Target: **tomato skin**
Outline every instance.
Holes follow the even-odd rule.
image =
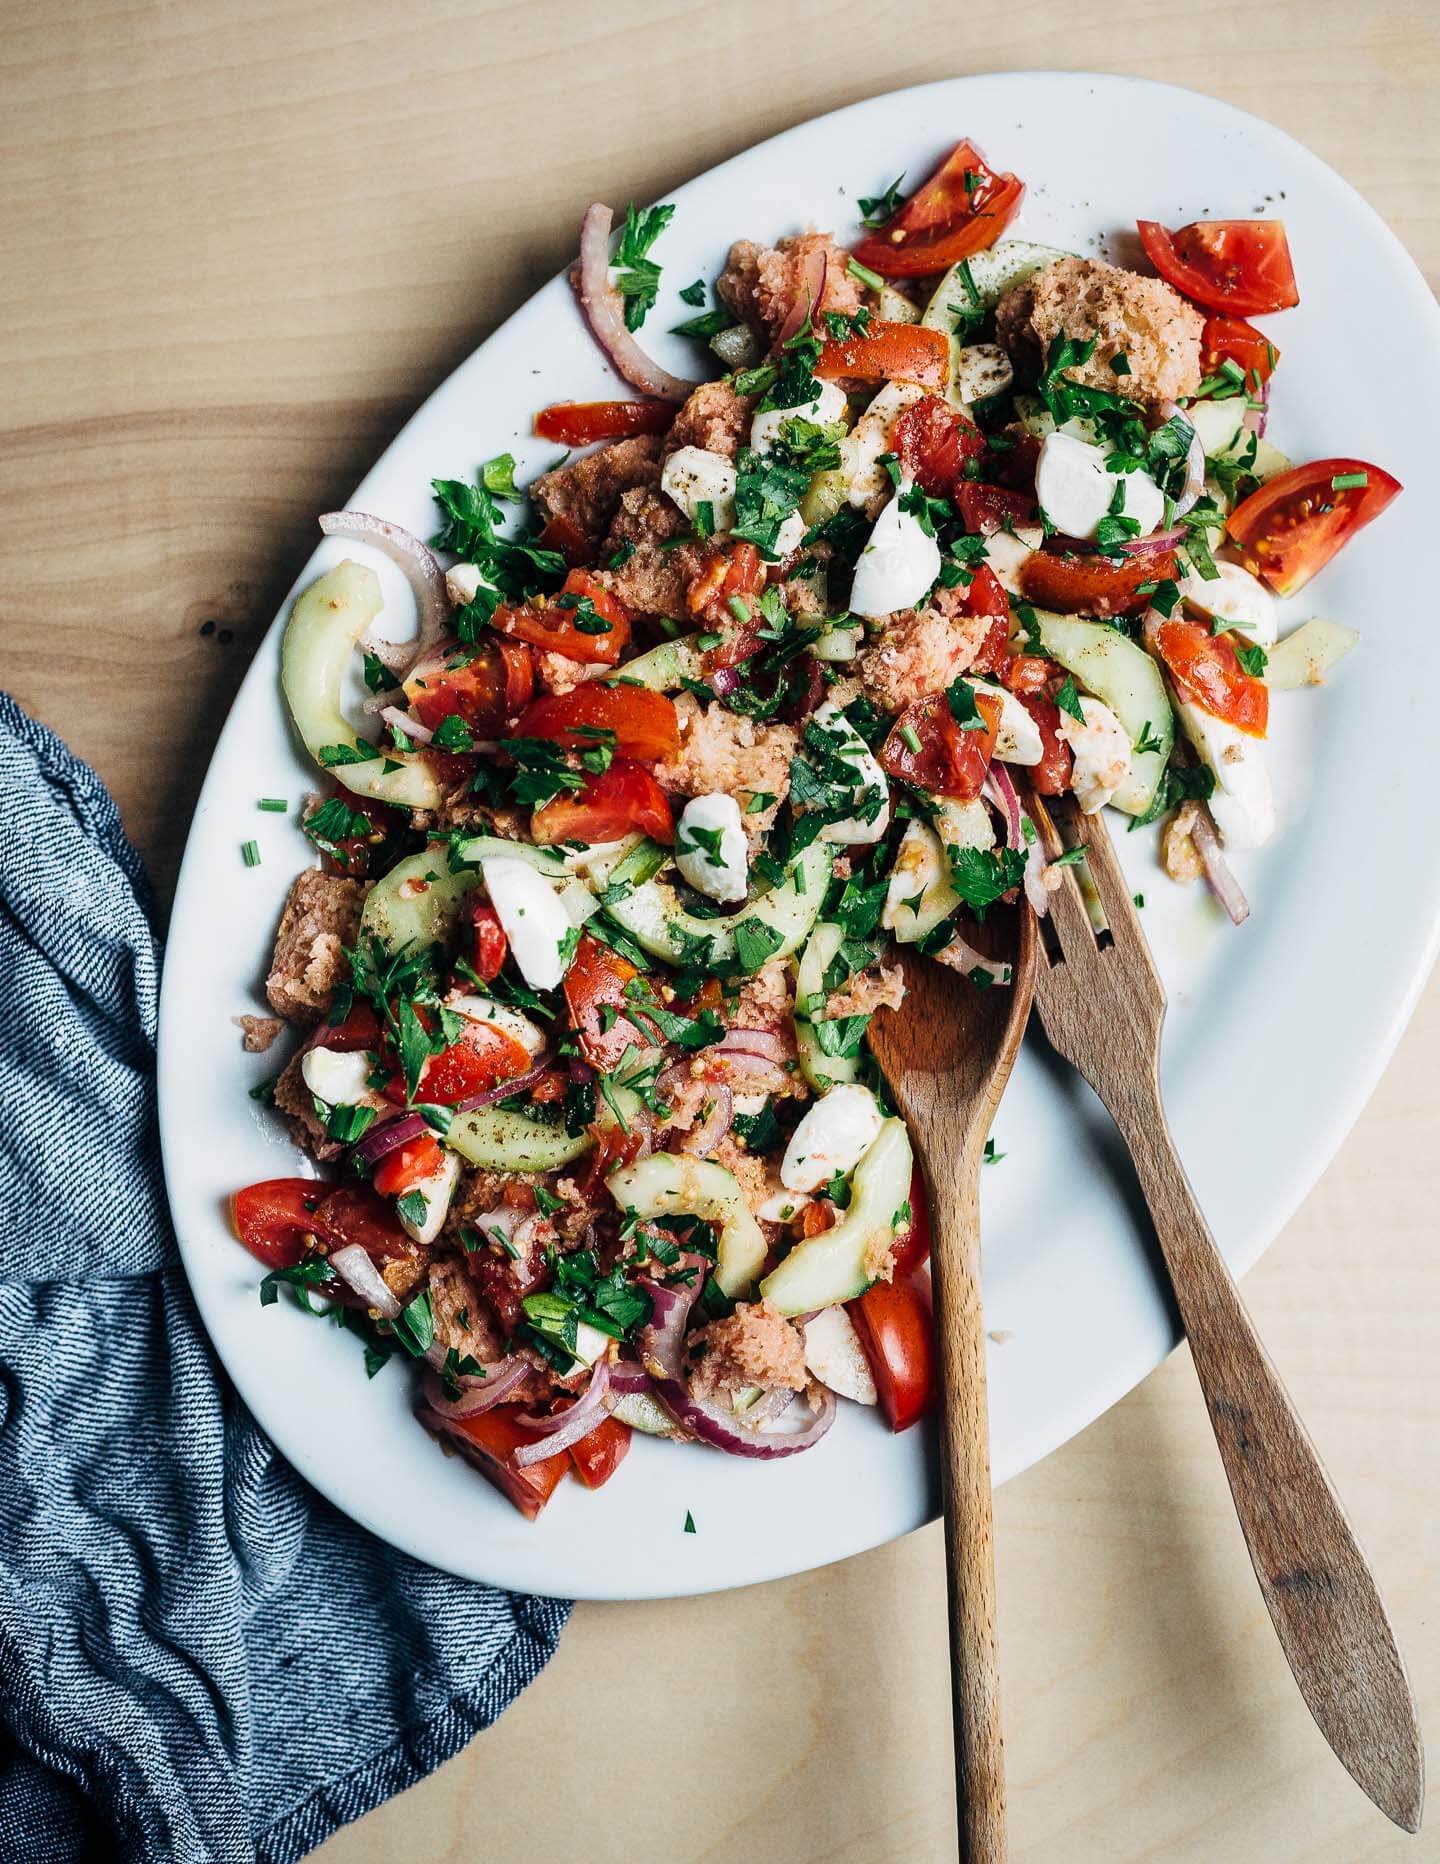
[[[716,546],[699,575],[690,583],[686,597],[688,611],[710,629],[722,631],[726,638],[704,656],[706,671],[737,664],[753,655],[760,644],[758,616],[753,623],[738,626],[729,604],[736,598],[754,613],[757,600],[766,583],[767,569],[756,547],[747,541]]]
[[[1265,737],[1268,724],[1268,689],[1262,681],[1245,673],[1238,660],[1234,644],[1228,635],[1212,636],[1206,625],[1177,617],[1161,622],[1154,632],[1154,645],[1166,666],[1181,698],[1253,737]]]
[[[435,1175],[441,1167],[443,1156],[441,1147],[434,1137],[426,1132],[403,1144],[384,1156],[373,1172],[372,1183],[377,1194],[388,1197],[401,1197],[415,1185]]]
[[[1227,519],[1227,530],[1241,550],[1244,566],[1282,596],[1292,595],[1305,585],[1357,532],[1378,517],[1403,488],[1391,474],[1362,460],[1335,458],[1296,467],[1266,482],[1243,501]],[[1359,473],[1367,475],[1365,486],[1334,490],[1332,479]]]
[[[859,381],[892,380],[914,383],[941,392],[946,385],[949,366],[949,341],[944,333],[923,326],[872,320],[865,332],[826,342],[813,371],[818,379]]]
[[[931,1221],[928,1194],[923,1175],[917,1162],[913,1169],[909,1198],[911,1221],[907,1232],[894,1246],[891,1257],[892,1278],[901,1281],[907,1279],[928,1261],[931,1250]]]
[[[565,605],[558,597],[543,606],[503,605],[496,608],[491,625],[498,631],[538,647],[587,663],[618,664],[629,643],[631,630],[628,614],[620,603],[586,569],[570,569],[559,595],[588,601],[597,616],[608,625],[605,632],[588,633],[575,624],[576,604]]]
[[[534,432],[538,436],[568,447],[581,447],[600,441],[645,434],[663,434],[675,420],[676,405],[654,397],[619,401],[567,402],[553,404],[539,411],[534,419]]]
[[[1155,221],[1138,220],[1137,226],[1146,254],[1161,276],[1179,292],[1209,309],[1243,317],[1278,311],[1300,303],[1283,221],[1256,219],[1252,220],[1193,222],[1172,233]]]
[[[1007,519],[1013,523],[1033,523],[1037,518],[1038,505],[1034,495],[1023,491],[981,482],[965,482],[959,487],[956,502],[967,531],[987,537],[1004,528]]]
[[[983,435],[941,397],[931,394],[900,415],[891,429],[891,446],[903,466],[927,494],[936,497],[953,497],[967,460],[982,457],[987,448]]]
[[[929,1285],[922,1277],[876,1283],[847,1308],[858,1334],[875,1381],[880,1405],[894,1432],[899,1433],[911,1427],[933,1405],[937,1392],[936,1360]]]
[[[976,571],[966,592],[964,612],[970,618],[990,617],[992,624],[975,655],[969,671],[979,674],[993,674],[1001,670],[1009,659],[1008,649],[1010,614],[1007,594],[988,564],[982,564]]]
[[[504,1081],[526,1073],[532,1064],[530,1054],[517,1038],[492,1025],[472,1020],[458,1041],[425,1061],[419,1077],[417,1100],[438,1105],[453,1106]],[[383,1093],[395,1105],[405,1105],[407,1097],[404,1076],[397,1073],[388,1081]]]
[[[1063,555],[1042,550],[1030,553],[1020,567],[1020,584],[1025,599],[1039,607],[1066,613],[1079,613],[1102,617],[1139,612],[1147,606],[1148,596],[1139,592],[1142,585],[1177,576],[1175,552],[1154,553],[1116,563],[1100,555]]]
[[[333,1250],[358,1243],[375,1260],[411,1253],[415,1247],[401,1227],[392,1207],[366,1186],[344,1186],[331,1190],[316,1211],[317,1233]]]
[[[673,761],[679,749],[678,719],[673,701],[666,695],[639,687],[613,686],[591,680],[564,694],[543,697],[533,703],[518,720],[514,736],[546,738],[572,750],[594,744],[593,730],[614,731],[616,754],[646,762]]]
[[[508,719],[527,704],[533,692],[533,665],[527,648],[508,641],[484,641],[472,649],[449,649],[430,657],[406,679],[404,690],[409,709],[422,724],[433,731],[447,716],[460,716],[477,737],[495,737]],[[450,666],[445,663],[462,652],[470,656],[465,665]]]
[[[508,941],[495,910],[480,897],[478,889],[466,896],[463,914],[468,963],[483,982],[490,982],[498,975],[507,954]]]
[[[625,987],[640,974],[634,965],[593,936],[583,931],[562,986],[570,1016],[587,1060],[601,1071],[614,1071],[629,1048],[645,1048],[651,1039],[628,1018],[631,1006]],[[604,1028],[604,1009],[613,1008],[620,1013],[608,1029]]]
[[[594,563],[598,551],[592,539],[571,519],[562,513],[556,513],[548,519],[538,535],[537,542],[540,547],[558,552],[570,568],[587,567]]]
[[[595,1142],[593,1150],[587,1158],[584,1174],[575,1180],[583,1196],[593,1198],[598,1196],[609,1173],[636,1161],[646,1137],[639,1131],[625,1132],[617,1126],[592,1124],[588,1129]]]
[[[486,1412],[451,1421],[449,1428],[464,1437],[465,1443],[459,1446],[470,1462],[529,1520],[535,1520],[573,1465],[564,1450],[524,1468],[514,1463],[514,1453],[521,1445],[536,1441],[536,1435],[518,1422],[520,1407],[499,1405]]]
[[[344,1019],[334,1026],[320,1024],[307,1046],[328,1048],[340,1052],[351,1052],[361,1050],[379,1050],[382,1034],[378,1015],[366,1001],[358,1000],[353,1002]]]
[[[1060,714],[1057,706],[1040,692],[1020,690],[1016,694],[1036,724],[1042,740],[1042,756],[1039,763],[1029,768],[1026,775],[1032,788],[1038,795],[1060,795],[1071,787],[1073,775],[1073,750],[1059,732]]]
[[[1212,316],[1206,320],[1202,337],[1201,356],[1202,376],[1218,374],[1223,361],[1230,360],[1243,371],[1248,385],[1263,384],[1270,378],[1279,359],[1280,352],[1263,333],[1241,317]]]
[[[1014,174],[992,171],[969,139],[960,142],[925,184],[904,202],[897,214],[881,228],[869,234],[854,250],[856,261],[888,278],[917,277],[937,273],[996,241],[1019,209],[1025,186]],[[965,173],[979,178],[978,185],[966,190]]]
[[[628,758],[615,757],[606,772],[588,777],[585,790],[577,794],[560,794],[537,810],[532,820],[532,836],[539,845],[568,841],[600,842],[638,831],[665,845],[673,844],[675,833],[673,813],[669,797],[644,767]]]
[[[979,797],[993,754],[1000,713],[999,701],[989,695],[976,692],[976,704],[987,725],[985,730],[963,728],[955,721],[945,694],[931,694],[911,703],[896,720],[878,755],[878,760],[885,771],[933,794],[971,801]],[[918,753],[905,740],[907,730],[920,740]]]
[[[585,1487],[592,1490],[602,1487],[616,1471],[628,1452],[632,1434],[630,1427],[617,1418],[607,1417],[583,1438],[568,1448],[577,1476]]]
[[[259,1182],[233,1193],[230,1200],[231,1227],[240,1241],[271,1270],[293,1266],[305,1255],[310,1237],[317,1234],[316,1210],[334,1188],[321,1179],[282,1178]]]

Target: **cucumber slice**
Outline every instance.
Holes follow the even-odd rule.
[[[968,405],[960,390],[967,374],[961,355],[963,340],[957,329],[965,314],[977,309],[990,312],[1009,289],[1066,254],[1057,249],[1019,240],[1008,240],[975,255],[948,270],[933,293],[921,318],[922,326],[945,332],[950,342],[950,365],[946,395],[951,404],[963,409]],[[966,265],[973,296],[961,268]]]
[[[391,953],[409,945],[421,947],[448,942],[462,896],[481,879],[477,870],[449,871],[445,847],[438,844],[400,862],[376,883],[366,898],[360,921],[361,935],[376,938]],[[410,890],[418,883],[423,883],[423,892]]]
[[[1171,753],[1174,737],[1174,715],[1159,668],[1147,652],[1120,632],[1097,622],[1035,610],[1044,652],[1066,669],[1089,692],[1112,709],[1135,745],[1146,734],[1158,747],[1144,752],[1132,751],[1132,773],[1111,800],[1116,808],[1133,815],[1143,815],[1152,800]]]
[[[1324,683],[1329,673],[1358,643],[1360,636],[1353,630],[1323,618],[1314,618],[1304,623],[1269,650],[1264,682],[1273,690],[1294,690]]]
[[[511,1110],[493,1106],[454,1115],[444,1142],[471,1165],[485,1169],[519,1172],[549,1172],[571,1163],[588,1150],[592,1142],[588,1134],[570,1136],[562,1126],[546,1125]]]
[[[823,1094],[833,1086],[851,1083],[860,1078],[860,1057],[827,1056],[820,1045],[808,1007],[818,998],[824,1000],[824,975],[845,937],[844,928],[832,922],[821,922],[814,927],[796,966],[796,1008],[795,1025],[800,1065],[805,1079],[816,1092]]]
[[[868,1266],[882,1258],[896,1235],[896,1220],[909,1198],[913,1164],[911,1145],[902,1119],[889,1118],[854,1170],[850,1205],[836,1226],[796,1246],[776,1270],[762,1281],[759,1292],[784,1314],[793,1316],[857,1298],[873,1280]]]
[[[736,927],[755,923],[765,932],[777,934],[779,942],[766,952],[766,958],[786,958],[800,946],[819,915],[830,876],[833,849],[817,840],[799,856],[789,879],[730,918],[703,918],[685,911],[672,884],[656,877],[608,907],[611,916],[649,954],[673,965],[684,963],[694,940],[711,940],[711,969],[746,968],[739,963]],[[605,878],[597,863],[597,885]]]
[[[362,742],[340,707],[343,678],[358,640],[384,605],[379,580],[372,570],[347,558],[307,587],[297,599],[286,627],[281,653],[281,681],[287,704],[307,751],[352,793],[407,808],[435,808],[442,799],[435,777],[423,761],[373,752],[373,747]],[[327,765],[321,757],[322,750],[337,746],[361,755],[360,761]]]
[[[1183,412],[1199,437],[1206,456],[1212,458],[1229,450],[1241,431],[1247,403],[1242,395],[1219,401],[1208,399],[1195,402]]]
[[[676,1437],[679,1433],[675,1421],[659,1402],[648,1391],[624,1394],[612,1407],[612,1416],[645,1434],[663,1437]]]
[[[634,1211],[647,1220],[689,1214],[719,1226],[716,1280],[726,1297],[737,1298],[747,1292],[764,1262],[769,1247],[763,1231],[749,1209],[738,1181],[729,1171],[714,1162],[678,1154],[658,1153],[611,1173],[605,1182],[621,1211]]]
[[[487,858],[508,858],[524,862],[552,881],[562,881],[570,871],[563,854],[553,848],[512,841],[500,837],[478,836],[464,843],[460,850],[461,860],[477,866]]]
[[[847,501],[850,478],[843,469],[838,467],[815,472],[800,502],[799,512],[807,527],[811,529],[821,526],[834,517]]]
[[[662,642],[616,670],[625,680],[636,681],[653,691],[668,692],[679,690],[687,678],[698,680],[703,677],[702,652],[698,645],[698,634],[692,634]]]

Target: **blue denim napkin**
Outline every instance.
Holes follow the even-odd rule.
[[[552,1655],[570,1607],[458,1581],[391,1550],[310,1491],[247,1414],[213,1359],[179,1266],[162,1191],[153,1097],[158,957],[141,863],[98,776],[0,692],[0,1215],[0,1856],[9,1864],[87,1860],[291,1860],[441,1763],[502,1712]]]

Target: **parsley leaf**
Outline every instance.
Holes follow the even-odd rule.
[[[657,299],[661,268],[649,258],[651,248],[673,217],[675,210],[673,204],[661,204],[640,213],[632,203],[628,206],[613,263],[616,274],[613,284],[624,302],[624,320],[628,331],[638,330]]]

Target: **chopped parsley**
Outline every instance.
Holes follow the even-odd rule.
[[[904,179],[904,171],[878,195],[873,197],[857,197],[862,225],[873,228],[881,227],[894,217],[899,210],[902,198],[900,190]]]
[[[612,264],[614,286],[624,303],[624,319],[627,329],[633,332],[639,329],[658,296],[661,268],[649,256],[652,247],[673,217],[675,210],[673,204],[661,204],[640,213],[631,202],[628,208]]]

